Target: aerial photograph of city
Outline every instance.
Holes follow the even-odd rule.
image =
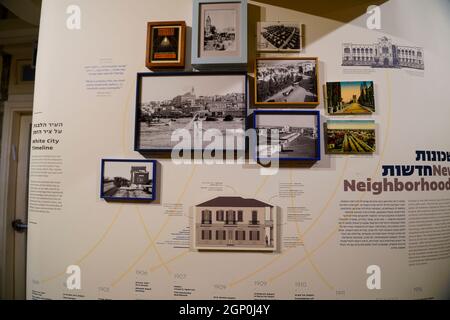
[[[237,11],[232,9],[219,9],[214,6],[210,9],[206,9],[204,13],[205,18],[203,36],[203,51],[237,51],[237,38],[236,40],[237,22]]]
[[[313,59],[303,59],[299,58],[295,59],[283,59],[268,58],[264,59],[257,59],[256,66],[256,104],[280,104],[284,103],[289,104],[318,104],[317,66],[317,60]]]
[[[301,25],[297,22],[258,22],[258,33],[257,31],[258,38],[257,49],[260,51],[301,51]]]
[[[142,78],[141,93],[141,100],[137,107],[137,119],[136,127],[137,135],[136,146],[138,150],[164,150],[171,149],[178,144],[178,140],[172,141],[172,135],[181,129],[190,134],[192,141],[209,129],[213,129],[223,135],[224,139],[226,135],[235,135],[239,131],[244,134],[245,128],[246,108],[247,104],[246,97],[246,75],[204,75],[187,74],[183,75],[147,76]],[[211,141],[202,141],[203,148],[209,145]]]
[[[345,121],[333,120],[329,120],[326,125],[326,137],[327,153],[336,154],[368,154],[376,152],[376,126],[374,121],[351,120]]]
[[[154,161],[139,161],[103,160],[102,165],[102,173],[103,171],[101,194],[102,198],[113,200],[153,200],[154,196],[153,183]]]
[[[273,158],[277,157],[281,159],[317,159],[321,153],[318,149],[318,116],[315,114],[307,114],[291,112],[287,113],[263,112],[255,112],[255,128],[257,132],[258,141],[257,154],[258,158]]]
[[[326,85],[326,97],[328,110],[329,114],[336,115],[363,114],[371,114],[375,112],[375,107],[374,84],[372,81],[356,81],[354,82],[328,82]]]

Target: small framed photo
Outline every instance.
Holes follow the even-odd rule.
[[[184,21],[171,21],[167,22],[148,22],[147,39],[146,65],[148,69],[164,68],[183,68],[185,65],[185,49],[186,29],[186,25]]]
[[[326,85],[326,100],[328,113],[331,115],[372,115],[375,111],[375,106],[374,83],[371,81],[352,81],[350,82],[328,82]]]
[[[262,58],[256,59],[255,74],[255,105],[316,105],[320,104],[318,90],[318,58]]]
[[[292,110],[281,111],[277,110],[256,110],[253,117],[257,138],[256,151],[255,153],[257,160],[269,160],[273,159],[299,161],[318,161],[321,159],[320,144],[320,111]]]
[[[257,22],[257,50],[263,52],[300,52],[302,49],[302,27],[300,23],[296,22],[282,22],[279,21],[275,22]]]
[[[152,160],[131,160],[109,159],[103,159],[101,166],[101,198],[112,201],[154,201],[156,198],[156,161]]]
[[[135,122],[135,151],[142,152],[170,152],[174,150],[206,150],[214,140],[215,150],[219,149],[219,145],[223,146],[223,151],[228,150],[240,151],[245,149],[245,137],[247,110],[247,72],[181,72],[177,73],[138,73],[137,84],[136,115]],[[229,146],[232,141],[234,146]]]
[[[247,0],[194,0],[193,28],[192,37],[192,65],[198,69],[221,66],[231,68],[246,68],[247,60]]]
[[[374,121],[352,120],[347,121],[341,120],[328,120],[326,126],[326,152],[329,154],[373,154],[376,150],[376,126]]]

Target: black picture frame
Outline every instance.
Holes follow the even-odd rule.
[[[142,114],[141,108],[142,92],[142,82],[145,77],[195,77],[218,76],[242,76],[242,80],[245,88],[244,91],[244,102],[243,125],[242,127],[244,134],[247,129],[247,121],[249,101],[248,88],[248,73],[243,71],[217,72],[204,71],[206,72],[145,72],[137,74],[136,92],[135,113],[134,150],[141,153],[148,153],[157,154],[162,153],[166,154],[172,152],[174,148],[170,146],[158,148],[150,147],[152,148],[141,147],[141,121],[140,121]],[[224,148],[222,151],[226,152],[227,151],[246,151],[244,140],[243,149],[232,149],[232,150]],[[191,148],[187,150],[193,152],[206,150],[204,147],[200,149]]]

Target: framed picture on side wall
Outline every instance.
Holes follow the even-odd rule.
[[[256,59],[255,74],[255,105],[319,105],[318,82],[318,58],[301,58],[264,58]]]
[[[247,0],[194,0],[193,28],[192,37],[192,64],[198,69],[221,66],[236,69],[242,68],[246,69],[247,57]]]
[[[101,166],[101,198],[110,201],[154,201],[156,198],[156,160],[133,160],[111,159],[103,159]]]
[[[146,65],[149,69],[164,68],[183,68],[185,65],[185,49],[186,25],[184,21],[171,21],[167,22],[148,22],[147,39]]]

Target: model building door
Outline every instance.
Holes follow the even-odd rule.
[[[228,245],[233,245],[233,232],[234,231],[230,230],[228,232],[228,238],[227,236],[228,240]]]

